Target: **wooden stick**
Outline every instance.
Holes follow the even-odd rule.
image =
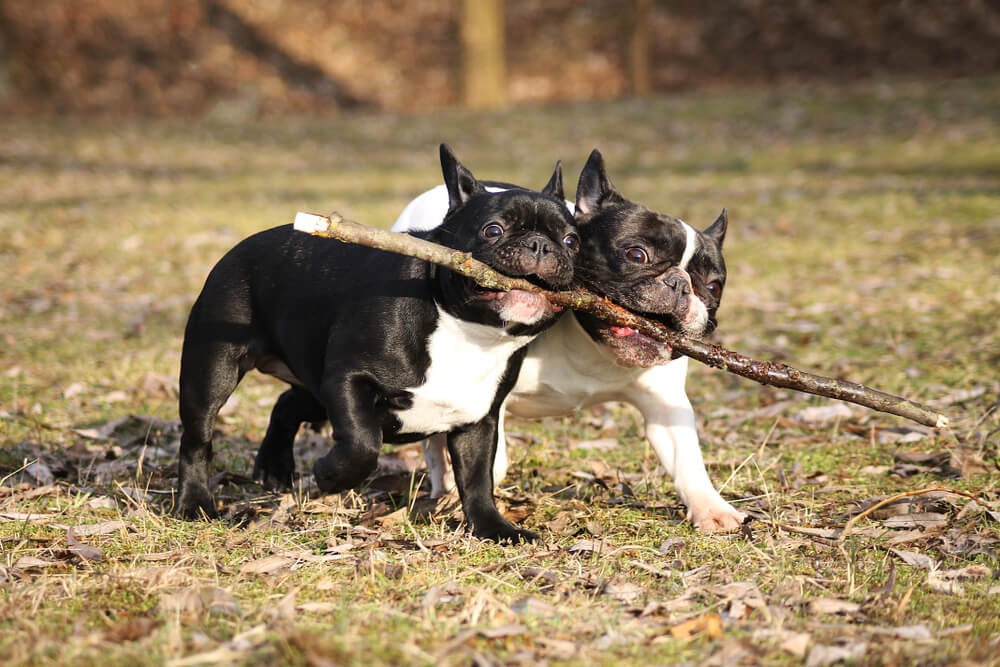
[[[707,365],[725,370],[760,383],[854,403],[875,410],[903,417],[927,426],[942,428],[949,424],[947,417],[929,407],[858,384],[809,373],[780,363],[758,361],[718,346],[693,339],[656,322],[640,317],[602,297],[582,289],[557,292],[548,291],[525,280],[504,276],[467,254],[409,235],[376,229],[343,218],[339,215],[324,216],[299,212],[295,219],[294,229],[315,235],[415,257],[450,269],[468,277],[485,288],[499,290],[523,290],[541,294],[555,305],[582,311],[616,325],[635,329],[644,335],[669,345],[676,351]]]

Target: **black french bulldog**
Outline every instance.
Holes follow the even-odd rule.
[[[320,489],[335,493],[357,487],[375,468],[382,443],[414,442],[435,433],[446,433],[465,516],[475,535],[496,540],[534,540],[537,536],[506,521],[494,506],[492,473],[500,407],[515,381],[528,344],[557,319],[557,312],[541,296],[524,291],[496,292],[482,289],[465,277],[416,259],[303,234],[286,225],[253,235],[230,250],[212,270],[190,314],[183,345],[180,380],[180,414],[183,427],[178,468],[179,512],[186,517],[218,515],[209,487],[213,424],[218,411],[248,370],[256,369],[288,382],[292,387],[279,397],[254,465],[254,476],[273,486],[290,486],[294,469],[292,443],[301,422],[331,421],[334,442],[331,450],[313,465]],[[458,161],[445,144],[439,152],[449,199],[448,215],[440,227],[421,236],[473,255],[504,274],[523,277],[552,289],[566,288],[573,279],[573,257],[581,244],[565,207],[560,165],[541,193],[520,188],[492,194]]]

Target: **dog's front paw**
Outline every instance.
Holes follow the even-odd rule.
[[[689,508],[687,517],[700,531],[712,533],[727,532],[733,532],[739,530],[746,517],[744,513],[737,510],[720,497],[719,498],[701,502],[692,502]]]
[[[215,520],[219,516],[214,499],[208,489],[201,485],[187,484],[181,488],[177,510],[177,514],[184,519],[195,520],[204,517]]]
[[[314,462],[313,471],[318,487],[325,493],[336,493],[345,491],[358,487],[377,468],[377,454],[373,457],[354,457],[343,454],[335,447],[323,457]]]
[[[266,489],[281,491],[292,488],[294,469],[294,459],[290,451],[275,455],[262,445],[255,459],[252,476],[254,480],[260,481]]]
[[[519,528],[502,518],[496,520],[477,523],[473,529],[473,535],[480,538],[492,540],[501,543],[517,544],[535,542],[540,540],[539,535],[535,532]]]

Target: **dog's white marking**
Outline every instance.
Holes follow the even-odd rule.
[[[448,193],[445,185],[439,185],[423,193],[411,201],[404,209],[390,231],[405,232],[428,231],[435,228],[441,224],[448,209]],[[486,186],[487,193],[505,192],[508,188],[492,186]],[[572,201],[564,201],[569,211],[573,213],[575,207]]]
[[[686,243],[684,252],[678,266],[682,270],[686,271],[688,264],[697,250],[698,240],[697,231],[690,225],[683,220],[679,220],[686,233]]]
[[[394,413],[401,423],[400,433],[432,433],[448,431],[455,427],[479,421],[489,412],[510,356],[532,340],[533,336],[511,336],[502,329],[465,321],[448,314],[439,307],[438,325],[428,339],[428,347],[431,363],[426,372],[424,384],[410,389],[414,403],[410,408]]]

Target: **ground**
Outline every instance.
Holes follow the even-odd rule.
[[[457,111],[424,116],[350,115],[237,124],[131,120],[7,119],[0,128],[0,336],[0,650],[9,664],[260,663],[324,664],[762,663],[996,664],[1000,640],[998,436],[1000,272],[1000,81],[994,78],[924,84],[903,82],[702,94],[478,114]],[[218,424],[216,465],[224,520],[185,522],[170,515],[177,443],[176,379],[184,318],[210,267],[228,247],[250,232],[290,221],[297,211],[338,212],[371,225],[389,226],[410,197],[440,181],[436,145],[447,140],[476,175],[542,187],[556,159],[564,160],[569,193],[590,149],[603,150],[612,179],[628,197],[705,227],[727,206],[731,225],[725,247],[729,273],[716,341],[745,353],[860,382],[940,407],[954,426],[938,432],[867,410],[766,387],[694,364],[688,378],[711,475],[729,500],[754,517],[741,534],[702,535],[686,523],[673,485],[660,474],[634,408],[614,404],[560,419],[510,422],[512,466],[499,500],[508,515],[543,535],[539,546],[500,546],[467,537],[450,502],[430,503],[415,448],[388,448],[380,474],[368,488],[343,496],[319,496],[304,477],[297,493],[271,496],[247,478],[280,382],[248,376]],[[300,472],[326,447],[323,435],[304,429],[296,446]],[[932,486],[951,490],[917,494],[844,525],[878,498]]]

